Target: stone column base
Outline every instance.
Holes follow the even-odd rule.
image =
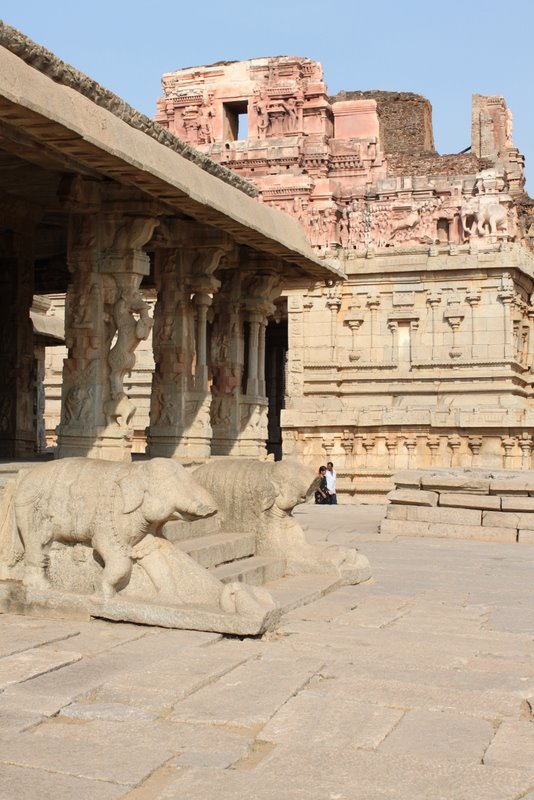
[[[99,428],[93,436],[86,433],[61,433],[58,440],[57,458],[75,457],[80,456],[105,460],[131,462],[132,431],[119,428],[115,430],[108,428]]]

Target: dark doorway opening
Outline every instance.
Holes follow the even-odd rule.
[[[282,460],[282,445],[281,412],[285,404],[286,380],[286,368],[288,345],[288,329],[287,318],[279,321],[269,320],[266,331],[266,362],[265,366],[266,388],[268,403],[268,431],[267,452],[273,454],[276,460]]]

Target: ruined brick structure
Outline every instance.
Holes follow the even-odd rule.
[[[316,466],[332,459],[338,468],[338,489],[345,502],[369,501],[385,496],[393,471],[403,467],[439,466],[532,467],[534,407],[532,397],[533,256],[534,222],[532,202],[524,192],[523,158],[512,142],[512,115],[503,98],[474,96],[471,152],[440,156],[434,149],[430,102],[416,94],[379,91],[345,92],[329,98],[320,64],[306,58],[278,57],[192,68],[166,74],[155,120],[209,157],[256,184],[261,202],[282,209],[300,220],[313,247],[342,270],[348,280],[330,285],[316,283],[306,291],[286,291],[284,304],[277,303],[267,330],[267,394],[270,390],[269,437],[275,439],[281,403],[282,453],[297,456]],[[271,363],[281,359],[287,347],[285,379]],[[216,362],[216,343],[212,341],[211,356]]]

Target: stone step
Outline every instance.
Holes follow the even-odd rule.
[[[248,558],[221,565],[210,570],[222,583],[241,582],[251,585],[260,586],[270,581],[274,581],[282,577],[285,569],[285,565],[282,559],[255,556]]]
[[[254,555],[256,539],[254,533],[217,533],[210,535],[176,541],[175,544],[203,567],[210,568]]]
[[[169,541],[178,542],[220,533],[221,521],[216,514],[214,516],[203,519],[199,519],[192,522],[181,520],[167,522],[163,527],[163,534]]]

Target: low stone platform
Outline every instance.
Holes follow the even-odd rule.
[[[486,541],[534,544],[534,471],[493,471],[449,469],[430,470],[408,470],[397,473],[394,477],[395,489],[388,494],[389,505],[380,527],[382,534],[470,539]]]

